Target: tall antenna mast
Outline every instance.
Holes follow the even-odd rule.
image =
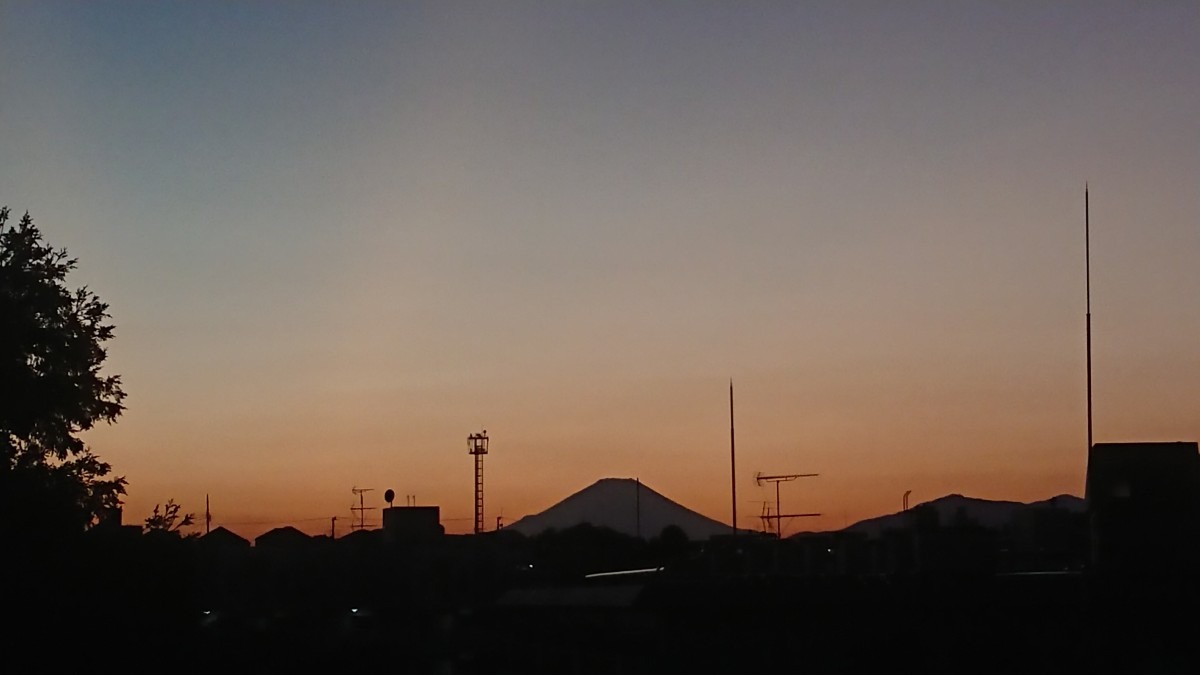
[[[1087,402],[1087,445],[1089,454],[1093,444],[1092,375],[1091,315],[1090,306],[1090,232],[1088,187],[1085,181],[1085,236],[1086,316]]]
[[[731,525],[733,534],[737,535],[737,517],[736,476],[735,447],[734,414],[734,409],[733,386],[732,379],[730,379],[729,392],[730,416],[730,444],[731,466],[731,482],[732,516]]]

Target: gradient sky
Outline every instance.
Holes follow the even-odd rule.
[[[784,488],[785,508],[826,514],[788,529],[831,528],[899,508],[906,489],[914,504],[949,493],[1026,501],[1082,491],[1085,464],[1083,184],[1091,185],[1096,440],[1200,440],[1200,4],[1193,2],[348,2],[29,2],[0,2],[0,203],[31,213],[49,240],[81,260],[71,284],[88,286],[109,303],[117,329],[107,369],[124,377],[128,410],[118,423],[87,434],[94,449],[128,479],[127,523],[172,497],[200,515],[210,493],[215,522],[251,536],[282,522],[321,532],[335,514],[344,533],[356,485],[439,504],[449,532],[470,529],[472,470],[465,437],[485,426],[493,440],[486,467],[488,524],[538,511],[603,476],[630,476],[709,516],[729,522],[727,381],[736,382],[740,525],[753,528],[768,488],[754,487],[754,472],[822,474]]]

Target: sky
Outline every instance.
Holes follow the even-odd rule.
[[[121,375],[128,398],[120,421],[87,432],[89,445],[129,481],[124,520],[136,523],[169,498],[202,516],[209,494],[214,522],[250,536],[285,523],[313,532],[349,531],[355,486],[378,508],[385,488],[439,506],[448,532],[471,530],[473,474],[466,436],[487,429],[486,516],[489,526],[540,511],[602,477],[635,477],[672,499],[723,522],[730,521],[729,380],[736,386],[738,525],[755,528],[773,489],[754,485],[755,472],[821,474],[783,487],[784,510],[823,513],[787,529],[831,529],[887,512],[952,493],[1025,502],[1082,490],[1086,465],[1084,182],[1090,189],[1095,436],[1097,441],[1200,440],[1200,267],[1200,4],[1193,2],[471,2],[65,2],[0,0],[0,204],[32,215],[48,240],[80,260],[70,284],[87,286],[108,303],[116,329],[105,371]]]

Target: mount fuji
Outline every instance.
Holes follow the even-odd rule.
[[[603,478],[539,513],[523,517],[507,527],[526,535],[537,535],[551,528],[561,530],[585,523],[608,528],[633,537],[639,534],[646,539],[658,536],[665,527],[676,524],[692,540],[706,539],[714,535],[731,533],[730,526],[702,515],[675,502],[634,479],[624,478]]]

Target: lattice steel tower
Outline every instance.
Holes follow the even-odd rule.
[[[484,532],[484,504],[483,481],[483,455],[488,454],[488,437],[485,429],[481,433],[469,435],[468,440],[469,454],[474,456],[475,473],[474,508],[474,533],[478,534]]]

